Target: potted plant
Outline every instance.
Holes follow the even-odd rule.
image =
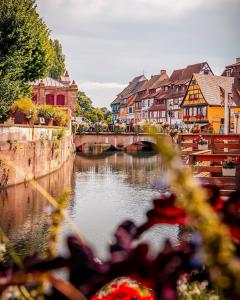
[[[53,106],[44,104],[45,105],[40,105],[38,108],[38,117],[41,118],[41,117],[44,118],[45,122],[46,125],[51,126],[53,123],[54,112],[54,108]]]
[[[116,123],[114,125],[114,134],[119,134],[119,125],[120,124]]]
[[[222,164],[222,176],[236,176],[236,164],[232,157],[227,157],[226,161]]]
[[[200,135],[197,139],[196,141],[198,145],[198,150],[207,150],[208,148],[208,140],[205,139]]]
[[[30,98],[24,97],[22,97],[20,98],[12,104],[11,109],[11,114],[13,115],[15,124],[29,124],[32,123],[33,125],[36,118],[36,106],[32,101]]]
[[[127,126],[125,122],[121,123],[119,127],[120,127],[121,134],[123,132],[126,132]]]
[[[69,116],[62,108],[54,107],[53,118],[53,125],[56,126],[67,126],[67,124],[70,118]]]

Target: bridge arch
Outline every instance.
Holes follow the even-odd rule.
[[[79,135],[75,135],[74,137],[74,141],[76,148],[78,148],[85,144],[104,145],[111,145],[113,149],[124,149],[130,145],[134,145],[143,144],[143,146],[147,147],[154,147],[155,143],[155,139],[152,137],[146,134],[121,134],[117,135],[112,133],[101,133],[99,134],[87,133],[85,134]]]

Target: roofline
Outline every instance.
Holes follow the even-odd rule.
[[[189,82],[189,83],[184,96],[182,101],[180,105],[181,108],[183,104],[183,103],[188,92],[189,87],[191,82],[192,82],[193,76],[195,76],[196,73],[193,73],[193,74],[190,81]],[[203,93],[199,84],[197,83],[203,97],[207,105],[210,106],[208,102],[207,102]],[[210,75],[211,76],[216,76],[214,75]],[[208,75],[206,75],[206,76],[210,76]],[[220,104],[219,106],[221,106]]]

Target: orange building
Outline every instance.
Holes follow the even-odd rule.
[[[61,106],[66,107],[70,109],[72,113],[72,115],[76,115],[77,99],[78,87],[74,81],[71,81],[67,71],[65,75],[60,78],[60,80],[56,80],[49,77],[42,79],[37,80],[34,82],[30,83],[33,89],[33,93],[32,100],[37,104],[45,104]]]

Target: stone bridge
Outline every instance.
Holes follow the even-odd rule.
[[[143,133],[138,134],[134,133],[125,133],[117,134],[106,132],[108,133],[98,133],[100,134],[92,133],[87,133],[80,135],[75,135],[74,137],[74,141],[76,148],[80,148],[87,144],[109,144],[115,148],[121,148],[119,147],[125,148],[130,145],[142,142],[143,143],[150,144],[155,144],[155,142],[154,138],[147,134]]]

